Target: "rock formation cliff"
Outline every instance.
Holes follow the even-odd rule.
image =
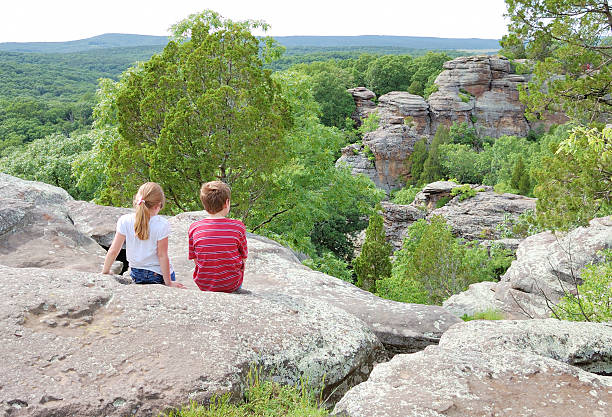
[[[374,153],[375,161],[370,161],[355,152],[355,147],[346,147],[337,163],[349,165],[357,174],[371,169],[370,176],[378,187],[388,191],[401,187],[406,173],[405,161],[412,152],[415,142],[425,136],[429,142],[440,125],[449,127],[456,122],[466,122],[482,136],[499,137],[505,135],[526,136],[532,128],[547,128],[553,123],[563,123],[568,119],[562,114],[547,115],[546,120],[531,122],[524,117],[525,106],[519,101],[519,86],[525,86],[531,75],[515,74],[508,59],[498,56],[472,56],[456,58],[444,64],[444,71],[436,78],[437,91],[431,94],[427,101],[422,97],[403,92],[391,92],[380,97],[377,108],[380,118],[379,130],[364,135],[363,142]],[[374,93],[368,94],[362,89],[351,89],[357,106],[356,114],[370,114]]]

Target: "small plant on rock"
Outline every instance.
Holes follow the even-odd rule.
[[[451,195],[454,196],[459,196],[459,201],[463,201],[476,195],[477,191],[474,189],[468,184],[464,184],[464,185],[455,188],[451,191]]]

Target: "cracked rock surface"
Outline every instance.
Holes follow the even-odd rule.
[[[507,417],[608,416],[612,405],[612,377],[608,376],[612,371],[612,328],[609,324],[562,322],[552,319],[525,321],[474,321],[455,325],[442,337],[439,346],[431,346],[418,353],[396,356],[389,362],[376,366],[368,381],[352,388],[335,407],[334,414],[340,416],[361,417],[425,417],[494,416]]]

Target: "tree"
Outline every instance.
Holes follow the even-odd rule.
[[[366,87],[375,92],[379,97],[391,91],[407,91],[410,85],[412,76],[414,69],[410,68],[411,57],[407,55],[387,55],[379,57],[375,60],[370,62],[367,68],[365,77]]]
[[[449,141],[449,129],[443,125],[439,125],[436,131],[436,133],[430,145],[428,155],[423,166],[423,171],[420,177],[420,182],[425,184],[440,180],[443,176],[442,167],[440,159],[440,151],[439,146]]]
[[[600,131],[578,126],[573,129],[568,138],[557,145],[552,143],[552,153],[544,156],[534,171],[537,185],[534,192],[537,199],[537,220],[544,226],[552,228],[566,229],[576,226],[585,226],[592,218],[612,214],[612,127],[608,127]]]
[[[414,185],[418,183],[422,173],[425,161],[427,160],[428,154],[426,139],[424,137],[415,143],[413,151],[409,157],[410,171],[411,181]]]
[[[264,61],[275,53],[271,38],[260,40],[251,34],[252,28],[268,29],[264,23],[252,21],[236,22],[224,19],[215,12],[205,11],[180,22],[173,27],[174,37],[160,54],[153,56],[150,61],[125,73],[113,91],[111,108],[115,111],[119,137],[113,145],[108,166],[105,199],[109,203],[126,204],[140,183],[150,180],[158,182],[163,186],[172,210],[199,209],[198,192],[201,183],[214,179],[224,181],[233,188],[232,202],[234,215],[246,219],[254,205],[269,191],[269,175],[285,161],[287,145],[284,135],[291,122],[286,102],[282,99],[279,84],[272,79],[270,71],[263,68]]]
[[[366,237],[362,247],[360,255],[353,261],[354,270],[357,276],[357,285],[366,290],[372,292],[376,292],[376,284],[378,280],[389,277],[391,273],[391,263],[390,259],[391,253],[391,246],[386,240],[383,224],[383,216],[377,213],[370,216],[369,223],[366,232]]]
[[[470,284],[487,280],[494,280],[509,267],[511,258],[508,252],[496,249],[491,251],[491,258],[486,250],[478,245],[466,244],[453,236],[450,227],[441,216],[433,216],[429,221],[421,219],[409,226],[401,250],[396,251],[391,276],[377,282],[377,295],[397,301],[426,304],[441,304],[443,300],[454,294],[466,290]]]
[[[520,154],[514,166],[510,185],[515,189],[519,191],[519,194],[526,195],[529,193],[530,189],[529,175],[522,157]]]
[[[57,133],[35,140],[21,148],[16,148],[0,159],[0,171],[12,175],[29,180],[45,182],[64,189],[72,196],[77,199],[88,200],[92,198],[96,187],[89,188],[83,185],[79,185],[72,174],[72,165],[76,159],[91,149],[94,141],[95,135],[91,133],[77,134],[67,137],[62,134]]]
[[[581,121],[592,122],[608,117],[612,107],[612,82],[612,45],[611,41],[612,29],[612,13],[608,0],[584,0],[580,1],[560,0],[506,0],[507,8],[507,15],[511,20],[505,48],[515,47],[522,42],[526,43],[526,55],[530,58],[539,59],[535,67],[533,81],[529,83],[529,90],[522,90],[521,97],[528,105],[528,116],[535,119],[548,111],[561,110]]]
[[[355,109],[355,104],[353,98],[347,90],[353,84],[352,77],[350,72],[341,68],[333,62],[329,61],[327,62],[317,62],[310,64],[302,64],[294,66],[292,69],[305,73],[311,77],[311,86],[314,98],[319,104],[321,113],[320,118],[321,122],[327,126],[335,126],[339,128],[345,127],[345,121],[352,114]]]

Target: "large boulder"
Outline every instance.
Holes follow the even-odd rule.
[[[262,374],[284,384],[296,384],[301,380],[316,384],[325,381],[327,394],[337,387],[336,394],[364,380],[382,347],[367,325],[353,315],[326,303],[304,296],[296,297],[280,294],[228,294],[175,289],[159,285],[122,285],[104,275],[63,270],[35,269],[19,269],[0,266],[0,287],[4,300],[0,305],[0,388],[0,407],[5,416],[101,416],[154,415],[171,407],[179,407],[193,401],[206,402],[213,396],[227,393],[236,399],[240,398],[249,369],[260,368]]]
[[[397,124],[410,126],[418,136],[431,136],[430,125],[429,104],[420,96],[404,92],[393,91],[379,97],[378,113],[380,118],[380,124],[384,126]]]
[[[575,285],[581,283],[580,274],[585,265],[598,261],[598,251],[612,247],[612,216],[591,220],[589,227],[579,227],[566,234],[556,233],[548,231],[531,236],[521,242],[516,253],[517,258],[502,277],[499,283],[483,283],[473,284],[466,292],[454,295],[443,303],[446,308],[458,316],[492,309],[501,311],[509,318],[521,319],[536,318],[543,318],[551,316],[550,306],[555,304],[565,295],[575,290]]]
[[[106,253],[97,242],[77,229],[70,215],[69,205],[75,201],[63,189],[42,183],[24,180],[0,173],[0,236],[0,264],[15,267],[65,268],[83,271],[97,272],[101,271]],[[121,264],[114,264],[114,270],[121,270]]]
[[[433,93],[428,99],[432,114],[432,125],[436,127],[442,124],[448,126],[456,122],[465,122],[476,127],[479,134],[488,136],[497,137],[504,135],[526,136],[529,131],[530,126],[524,115],[524,106],[520,103],[518,95],[518,86],[525,85],[528,80],[527,76],[514,74],[507,58],[496,56],[472,56],[456,58],[444,64],[444,71],[440,73],[435,82],[439,90]]]
[[[120,216],[133,212],[133,209],[116,207],[102,206],[83,201],[68,201],[66,205],[69,215],[77,230],[83,234],[92,238],[102,247],[109,248],[115,235],[117,220]]]
[[[476,187],[478,191],[475,196],[461,201],[459,196],[455,197],[442,207],[434,210],[428,214],[428,218],[435,216],[442,216],[451,227],[456,236],[469,240],[494,240],[502,237],[496,227],[504,221],[508,215],[515,220],[523,213],[529,210],[535,210],[536,199],[510,193],[498,194],[489,187]]]
[[[339,308],[363,320],[373,331],[390,353],[404,352],[414,352],[437,342],[446,329],[460,320],[441,307],[396,302],[382,299],[349,283],[310,269],[301,264],[292,251],[269,239],[249,233],[248,238],[249,256],[245,270],[243,289],[251,292],[256,295],[275,295],[282,294],[293,297],[309,297],[334,307]],[[191,223],[206,216],[206,212],[191,212],[181,214],[170,219],[172,233],[169,240],[170,256],[177,274],[177,279],[192,288],[196,288],[192,280],[193,262],[187,259],[188,248],[187,231]]]
[[[399,205],[388,202],[382,204],[386,237],[396,250],[400,248],[409,226],[416,221],[422,218],[430,219],[434,216],[442,216],[451,227],[454,235],[467,240],[477,240],[489,247],[494,242],[507,248],[516,249],[518,241],[501,239],[501,233],[496,227],[509,218],[516,220],[519,215],[529,210],[535,210],[535,199],[513,194],[496,194],[491,187],[475,185],[471,186],[477,191],[475,196],[461,201],[459,196],[452,197],[452,191],[461,186],[453,181],[439,181],[425,185],[416,196],[413,202],[409,205]],[[447,204],[439,208],[435,208],[438,201],[445,197],[451,199]]]
[[[376,176],[374,182],[378,188],[385,190],[388,193],[392,190],[398,189],[403,187],[405,183],[405,179],[409,173],[408,166],[406,163],[407,158],[413,151],[415,143],[420,139],[414,127],[404,124],[390,124],[382,126],[378,129],[372,132],[366,133],[363,138],[363,144],[371,150],[375,159]]]
[[[376,366],[368,380],[350,390],[335,407],[334,414],[349,417],[397,417],[488,416],[531,416],[554,417],[563,415],[604,417],[609,416],[612,390],[612,371],[612,326],[606,324],[561,322],[553,319],[546,320],[493,322],[475,321],[454,326],[442,337],[439,346],[431,346],[421,352],[408,355],[397,355],[389,362]]]
[[[351,144],[341,149],[342,155],[336,162],[336,167],[341,168],[349,168],[352,174],[356,176],[362,174],[369,178],[380,188],[384,188],[383,184],[377,183],[379,178],[374,161],[369,159],[365,152],[362,144]]]
[[[348,91],[352,96],[355,103],[356,108],[354,112],[351,117],[358,125],[362,124],[363,119],[367,118],[372,112],[376,111],[376,105],[373,100],[376,98],[376,95],[370,90],[364,87],[358,87],[354,88],[348,89]]]

